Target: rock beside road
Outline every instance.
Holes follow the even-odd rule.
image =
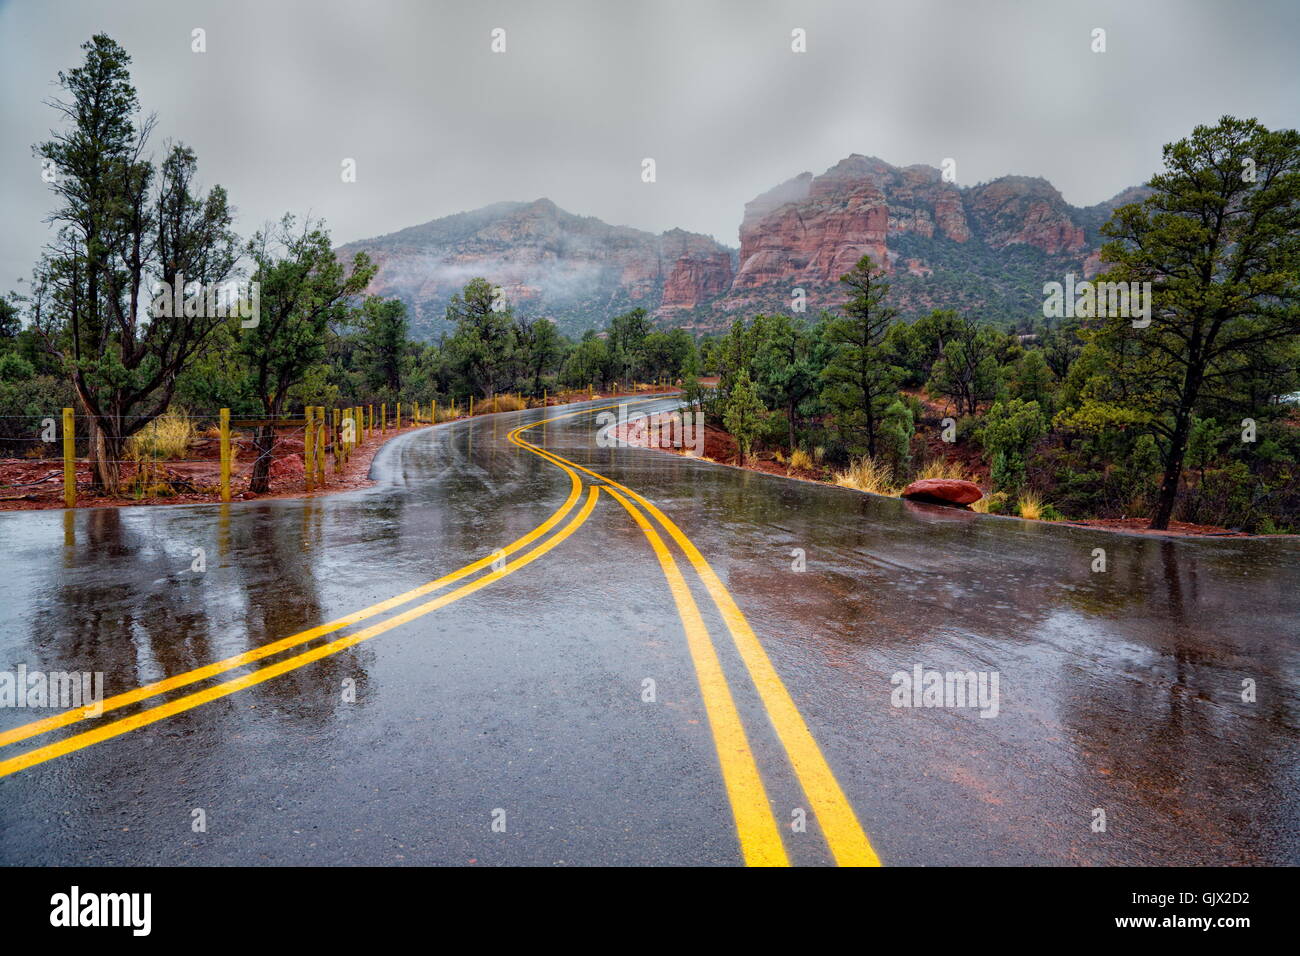
[[[901,493],[902,498],[962,507],[967,506],[983,497],[979,486],[970,481],[951,479],[922,479],[908,485]]]

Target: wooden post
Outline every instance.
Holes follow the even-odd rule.
[[[436,425],[437,421],[437,405],[436,400],[431,400],[430,411],[430,425]]]
[[[474,404],[474,397],[475,396],[471,395],[469,405],[469,417],[473,417],[474,411],[473,412]]]
[[[230,486],[231,472],[230,437],[230,413],[228,408],[221,408],[220,413],[220,480],[221,498],[223,502],[229,502],[231,498],[231,490]]]
[[[314,407],[307,405],[304,409],[304,471],[306,491],[310,493],[314,488],[315,451],[314,446]]]
[[[63,457],[64,473],[64,499],[66,508],[74,508],[76,504],[75,445],[75,421],[73,408],[65,407],[62,412]]]
[[[386,402],[381,405],[381,435],[386,434],[387,425]]]

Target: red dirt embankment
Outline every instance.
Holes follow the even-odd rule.
[[[89,464],[80,460],[76,463],[77,507],[93,507],[220,502],[219,438],[206,436],[191,444],[184,461],[162,461],[150,465],[147,483],[151,493],[114,498],[91,495],[92,474]],[[247,490],[256,453],[250,432],[232,433],[232,500],[305,497],[304,441],[302,428],[277,429],[270,475],[270,491],[260,495]],[[63,507],[63,467],[60,459],[0,459],[0,510],[37,510]],[[311,497],[370,486],[367,476],[374,455],[386,440],[398,433],[391,426],[382,437],[377,431],[356,446],[345,468],[336,472],[330,455],[325,458],[326,479],[324,487],[312,492]],[[127,488],[136,481],[137,465],[128,462],[121,465],[122,483]],[[402,432],[430,426],[405,425]]]
[[[374,456],[385,441],[398,433],[391,426],[381,435],[377,429],[355,447],[346,466],[337,472],[328,450],[325,458],[326,484],[308,494],[305,485],[303,428],[277,428],[270,478],[270,490],[260,496],[247,490],[256,454],[250,430],[232,432],[232,501],[313,497],[372,486],[367,476]],[[92,470],[84,460],[76,462],[77,507],[107,507],[220,502],[219,438],[211,431],[191,444],[183,461],[160,461],[150,466],[147,494],[126,494],[117,498],[91,495]],[[63,463],[58,457],[33,459],[0,459],[0,511],[63,508]],[[640,386],[636,389],[594,394],[594,398],[624,398],[677,390],[673,387]],[[589,400],[588,391],[572,391],[550,396],[546,404],[550,406]],[[138,466],[129,462],[121,465],[123,487],[130,487],[135,481]],[[400,433],[431,426],[426,424],[404,426]],[[538,400],[529,407],[541,406]]]
[[[1171,520],[1169,530],[1155,531],[1148,528],[1149,518],[1124,518],[1119,519],[1074,519],[1048,523],[1085,527],[1104,531],[1178,537],[1277,537],[1256,535],[1211,525],[1197,525]],[[757,452],[750,455],[744,467],[748,470],[799,480],[827,483],[835,481],[831,469],[817,466],[810,470],[796,470],[777,460],[772,452]],[[705,428],[704,452],[700,460],[740,468],[738,461],[738,444],[729,433],[710,425]],[[954,445],[936,440],[938,447],[931,446],[931,454],[961,461],[987,495],[989,485],[986,466],[973,467],[966,455],[952,454]],[[651,447],[645,434],[630,434],[627,426],[620,426],[615,433],[624,441],[644,447]],[[662,452],[694,457],[692,449],[656,448]]]

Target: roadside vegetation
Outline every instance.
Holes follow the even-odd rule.
[[[890,496],[918,477],[975,479],[987,492],[975,510],[1045,519],[1143,517],[1158,531],[1177,521],[1268,533],[1300,531],[1300,134],[1227,117],[1165,148],[1165,170],[1150,180],[1150,198],[1119,208],[1104,226],[1103,273],[1094,281],[1151,282],[1151,319],[1145,325],[1124,314],[1060,319],[1038,315],[1009,320],[939,310],[910,323],[897,320],[886,276],[866,256],[844,278],[846,304],[809,322],[784,315],[759,315],[700,345],[700,366],[718,385],[690,395],[714,426],[726,428],[733,404],[744,407],[742,452],[789,463],[815,449],[822,477],[848,487]]]
[[[1267,533],[1300,531],[1300,135],[1229,117],[1165,148],[1165,170],[1151,178],[1148,198],[1120,208],[1104,226],[1103,280],[1152,284],[1150,323],[1140,328],[1126,316],[967,315],[939,310],[910,322],[900,320],[887,275],[866,256],[843,279],[845,304],[816,316],[767,312],[736,321],[725,333],[697,338],[682,328],[660,328],[639,308],[574,341],[547,319],[521,316],[488,276],[471,279],[446,307],[446,332],[434,341],[413,341],[404,303],[366,293],[376,268],[364,254],[340,260],[325,222],[289,213],[243,240],[232,231],[234,203],[221,186],[201,187],[198,156],[181,143],[154,149],[155,117],[143,114],[129,75],[130,56],[111,38],[98,34],[84,45],[84,63],[59,75],[52,137],[34,150],[49,166],[54,233],[23,291],[0,296],[0,437],[9,459],[58,455],[47,424],[65,405],[77,409],[78,452],[89,461],[94,491],[110,497],[147,491],[149,464],[182,457],[227,407],[234,419],[257,419],[251,491],[264,492],[276,457],[276,422],[314,404],[331,408],[417,402],[439,416],[517,409],[550,397],[648,383],[678,384],[715,433],[728,435],[730,459],[880,494],[895,494],[918,477],[974,480],[987,492],[975,510],[1049,519],[1144,518],[1157,530],[1179,521]],[[257,283],[257,317],[160,307],[154,288],[180,274],[187,284]]]

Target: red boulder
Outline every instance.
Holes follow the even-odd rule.
[[[966,506],[978,500],[983,496],[979,487],[972,482],[952,479],[923,479],[910,484],[900,493],[903,498],[949,505]]]

